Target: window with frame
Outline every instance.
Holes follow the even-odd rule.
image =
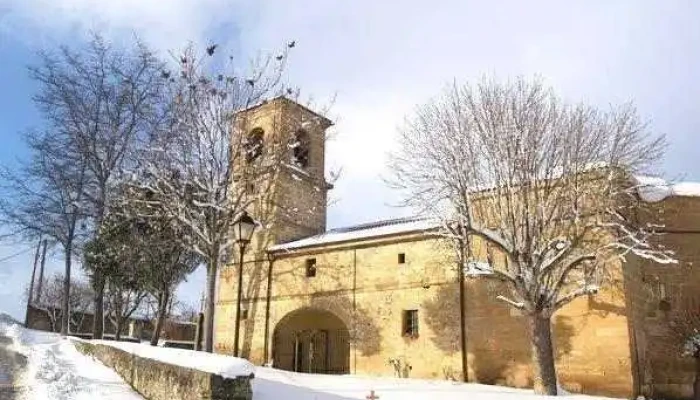
[[[307,278],[315,277],[317,268],[316,267],[316,260],[315,258],[311,258],[306,260],[305,265],[305,273]]]
[[[399,253],[398,256],[398,264],[405,264],[406,262],[406,258],[405,253]]]
[[[418,310],[403,310],[403,317],[402,336],[406,337],[415,338],[419,336],[419,331]]]

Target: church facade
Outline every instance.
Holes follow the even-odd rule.
[[[247,111],[249,119],[265,135],[274,136],[282,120],[297,126],[305,147],[291,150],[297,159],[278,174],[270,200],[256,209],[272,216],[245,254],[241,319],[241,354],[257,364],[306,373],[353,374],[456,380],[521,387],[533,385],[527,322],[524,316],[495,297],[504,289],[495,281],[482,276],[467,277],[462,284],[458,281],[457,264],[430,221],[410,218],[375,222],[342,229],[326,230],[327,192],[332,188],[325,180],[325,132],[331,122],[287,98],[278,98]],[[663,243],[677,252],[678,264],[658,265],[631,256],[617,267],[612,284],[595,295],[579,298],[559,311],[552,319],[557,371],[561,386],[572,392],[632,397],[642,394],[682,398],[691,391],[693,362],[682,358],[668,336],[666,319],[684,293],[700,293],[700,239],[700,198],[688,193],[674,193],[655,204],[657,213],[638,216],[640,220],[665,224]],[[215,322],[215,351],[232,355],[237,295],[237,265],[231,264],[220,271]],[[473,251],[476,259],[487,262],[486,247],[476,241]],[[464,326],[467,354],[463,358],[461,333]],[[464,285],[464,303],[460,306],[460,284]]]

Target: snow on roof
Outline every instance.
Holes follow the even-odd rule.
[[[420,232],[434,229],[440,226],[438,222],[429,219],[415,218],[404,218],[381,221],[348,227],[332,229],[324,233],[317,235],[294,241],[271,246],[268,250],[273,251],[290,250],[327,244],[373,238],[394,235]]]
[[[157,347],[146,344],[125,342],[120,342],[101,340],[92,340],[88,343],[105,345],[114,347],[137,356],[187,368],[194,369],[218,375],[227,378],[234,378],[240,376],[249,376],[254,373],[255,367],[247,360],[230,356],[182,349]],[[73,340],[80,341],[80,339],[71,338]]]
[[[637,184],[637,192],[642,200],[648,202],[659,202],[669,197],[679,196],[684,197],[700,197],[700,182],[685,182],[671,183],[661,178],[641,175],[635,177]]]

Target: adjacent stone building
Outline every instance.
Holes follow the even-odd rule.
[[[324,176],[325,131],[331,122],[282,96],[245,112],[263,138],[276,136],[275,127],[294,126],[303,147],[290,146],[290,163],[277,175],[266,204],[258,204],[252,212],[266,215],[265,229],[259,232],[244,261],[243,305],[241,315],[242,354],[257,364],[269,364],[287,370],[315,373],[340,373],[462,380],[459,291],[456,262],[435,231],[435,225],[422,219],[397,219],[326,231],[326,192],[331,189]],[[667,339],[666,318],[682,294],[700,293],[700,247],[700,198],[687,186],[658,200],[655,213],[637,216],[639,220],[665,224],[664,244],[677,251],[679,264],[659,265],[632,257],[617,266],[614,282],[596,295],[577,299],[553,317],[557,369],[561,385],[569,391],[627,397],[649,394],[677,397],[687,396],[691,389],[692,361],[681,359],[676,345]],[[476,276],[465,279],[466,338],[469,381],[523,387],[531,386],[530,347],[525,318],[509,306],[494,299],[502,288],[494,280]],[[236,309],[237,267],[229,264],[220,274],[215,324],[215,351],[232,354]],[[474,243],[474,256],[486,261],[484,246]]]

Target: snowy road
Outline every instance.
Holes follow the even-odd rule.
[[[6,373],[14,373],[12,366],[26,364],[26,373],[21,376],[23,387],[22,400],[142,400],[144,399],[131,389],[116,373],[99,362],[83,355],[77,351],[71,341],[63,338],[58,334],[25,329],[16,324],[8,325],[0,322],[0,337],[4,336],[11,339],[11,342],[6,339],[1,339],[7,344],[1,345],[7,353],[0,353],[0,358],[3,362],[7,359],[6,355],[14,357],[20,352],[25,361],[15,358],[0,367]],[[10,390],[0,396],[0,400],[15,399]],[[15,375],[15,380],[19,377]]]
[[[0,336],[0,400],[10,400],[15,399],[18,391],[17,382],[17,377],[26,367],[26,357],[25,357],[7,348],[12,344],[12,340],[9,338],[4,336]]]

